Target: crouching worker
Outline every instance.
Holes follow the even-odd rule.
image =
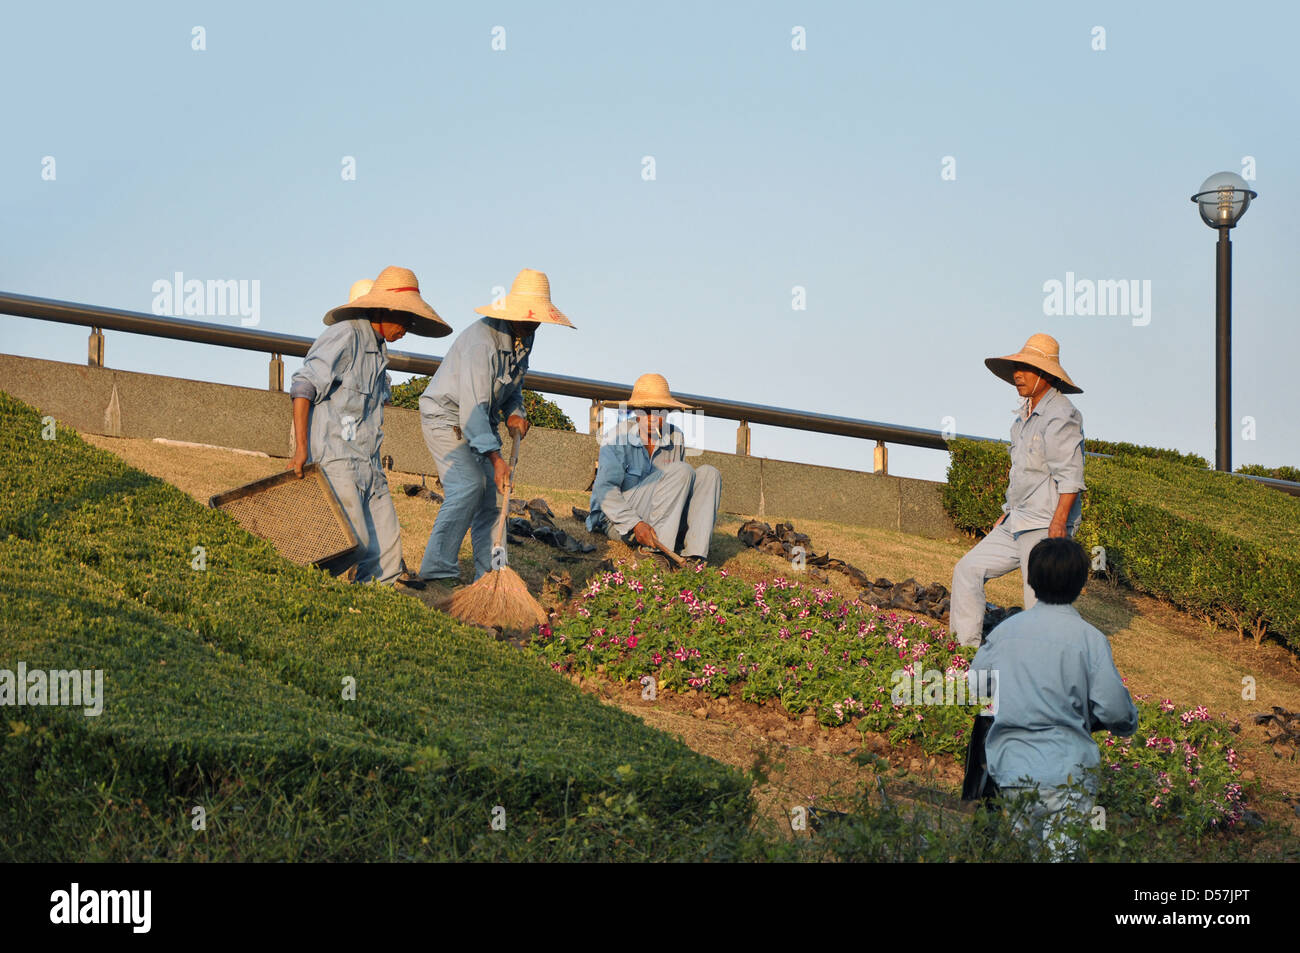
[[[394,583],[403,569],[398,520],[380,460],[384,404],[390,399],[387,346],[408,332],[429,337],[447,336],[452,330],[420,296],[416,276],[406,268],[388,267],[372,282],[356,282],[348,304],[333,309],[323,317],[327,328],[312,345],[300,369],[293,375],[290,391],[296,446],[289,468],[299,473],[309,460],[320,465],[360,543],[356,580]]]
[[[475,311],[485,316],[459,333],[419,401],[423,436],[432,456],[445,496],[436,517],[418,574],[434,596],[447,595],[459,577],[458,552],[467,531],[471,534],[476,579],[492,569],[493,532],[499,509],[499,496],[506,494],[510,462],[502,455],[496,422],[504,412],[509,433],[523,438],[529,427],[524,407],[522,387],[537,328],[542,323],[574,327],[565,315],[551,303],[549,281],[544,273],[524,268],[516,278],[507,297]]]
[[[707,464],[694,469],[685,461],[686,447],[683,431],[665,421],[668,411],[692,409],[671,397],[666,379],[657,373],[639,376],[625,405],[632,413],[605,436],[600,449],[587,524],[588,531],[601,532],[630,544],[632,540],[651,551],[659,543],[698,565],[706,560],[720,500],[721,478],[718,469]]]
[[[981,644],[985,606],[984,582],[1021,568],[1025,609],[1034,606],[1035,593],[1028,580],[1027,560],[1030,550],[1040,539],[1073,536],[1080,519],[1084,486],[1084,436],[1081,415],[1065,395],[1083,393],[1060,366],[1058,341],[1045,334],[1034,334],[1017,354],[985,360],[986,366],[999,378],[1014,385],[1022,402],[1011,430],[1011,465],[1003,512],[987,535],[959,561],[954,569],[949,628],[961,645],[975,648]]]
[[[1135,733],[1139,715],[1116,668],[1106,636],[1082,618],[1073,606],[1087,579],[1089,560],[1082,547],[1071,538],[1046,538],[1035,544],[1028,557],[1028,578],[1038,597],[1035,605],[997,625],[971,663],[970,672],[991,684],[996,713],[984,741],[988,768],[1003,797],[1010,798],[1036,790],[1038,801],[1021,807],[1014,822],[1017,832],[1028,830],[1041,839],[1053,860],[1065,859],[1075,851],[1076,842],[1058,829],[1063,822],[1088,820],[1095,802],[1100,754],[1091,732],[1105,730],[1124,736]]]

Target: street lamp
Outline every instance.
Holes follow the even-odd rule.
[[[1216,296],[1216,470],[1231,472],[1231,364],[1230,360],[1231,328],[1231,247],[1229,232],[1244,214],[1257,193],[1247,187],[1245,180],[1235,173],[1225,171],[1213,175],[1206,179],[1191,200],[1197,203],[1202,218],[1206,225],[1218,230]]]

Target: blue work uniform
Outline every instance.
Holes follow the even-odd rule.
[[[1003,511],[1007,517],[962,558],[954,569],[949,628],[963,646],[979,646],[986,604],[983,584],[1019,567],[1022,572],[1024,607],[1031,608],[1037,600],[1028,581],[1028,554],[1039,540],[1046,538],[1061,494],[1084,492],[1084,437],[1081,414],[1064,394],[1051,387],[1031,411],[1026,400],[1011,429],[1011,468]],[[1078,496],[1067,515],[1067,534],[1074,535],[1080,517],[1082,498]]]
[[[379,455],[382,442],[383,406],[391,397],[386,344],[367,319],[340,320],[327,328],[314,343],[291,381],[290,398],[304,397],[313,402],[309,418],[309,460],[321,466],[360,542],[357,580],[390,583],[401,573],[400,529]]]
[[[694,468],[685,462],[686,448],[683,431],[665,421],[663,439],[655,445],[653,457],[641,440],[638,419],[633,416],[619,422],[602,440],[587,522],[588,530],[626,541],[638,522],[648,522],[661,542],[684,556],[707,557],[720,499],[721,478],[718,470],[709,464]]]
[[[467,530],[471,533],[476,579],[491,569],[492,536],[500,505],[489,453],[502,449],[496,423],[500,415],[525,417],[522,387],[535,335],[515,338],[516,323],[486,316],[460,332],[419,400],[422,432],[443,486],[444,498],[436,517],[419,571],[421,579],[459,578],[459,549]]]
[[[1138,712],[1115,666],[1109,643],[1102,633],[1083,619],[1073,606],[1038,602],[1028,610],[1010,617],[994,629],[971,663],[971,675],[986,672],[997,710],[985,740],[988,769],[1004,795],[1013,796],[1023,790],[1037,789],[1040,801],[1017,817],[1017,828],[1030,827],[1050,842],[1053,823],[1067,810],[1086,818],[1097,792],[1096,771],[1101,759],[1091,732],[1105,729],[1122,736],[1132,735],[1138,727]],[[1064,842],[1053,845],[1056,855],[1071,844]],[[1067,786],[1078,783],[1083,790],[1066,791]]]

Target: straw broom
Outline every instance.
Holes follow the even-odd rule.
[[[447,611],[459,620],[472,624],[505,629],[526,629],[546,622],[547,616],[540,604],[532,597],[521,577],[505,563],[505,530],[509,509],[510,494],[513,488],[513,474],[519,453],[520,437],[514,434],[507,489],[498,521],[492,561],[501,565],[486,573],[471,585],[452,594]]]

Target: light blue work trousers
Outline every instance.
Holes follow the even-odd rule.
[[[719,506],[721,486],[720,472],[710,464],[694,468],[684,461],[675,461],[661,468],[657,467],[638,485],[621,493],[640,519],[651,526],[659,540],[683,556],[707,557]],[[607,519],[605,526],[607,535],[614,539],[625,539]]]
[[[402,554],[399,525],[385,473],[371,462],[359,459],[334,459],[322,464],[322,469],[359,541],[356,581],[363,582],[375,579],[384,584],[392,584],[402,570]]]
[[[978,647],[981,643],[983,621],[986,607],[984,585],[987,580],[1000,577],[1020,567],[1022,573],[1024,609],[1031,608],[1036,602],[1036,597],[1028,581],[1028,556],[1034,544],[1048,536],[1048,528],[1025,530],[1014,534],[1005,529],[1005,521],[992,530],[958,562],[954,570],[951,594],[949,631],[962,646]]]
[[[436,426],[426,422],[422,428],[425,441],[433,457],[445,497],[436,516],[419,571],[421,579],[459,578],[459,549],[467,531],[471,533],[476,579],[492,569],[493,534],[500,509],[500,495],[496,488],[492,463],[488,457],[473,450],[468,441],[457,435],[451,426]]]
[[[1037,840],[1049,861],[1058,862],[1082,859],[1080,851],[1081,845],[1072,832],[1068,833],[1061,827],[1066,824],[1078,824],[1090,821],[1096,798],[1087,791],[1068,787],[1012,785],[998,788],[1013,814],[1013,829],[1018,834],[1031,836]],[[1037,801],[1025,795],[1037,790]]]

